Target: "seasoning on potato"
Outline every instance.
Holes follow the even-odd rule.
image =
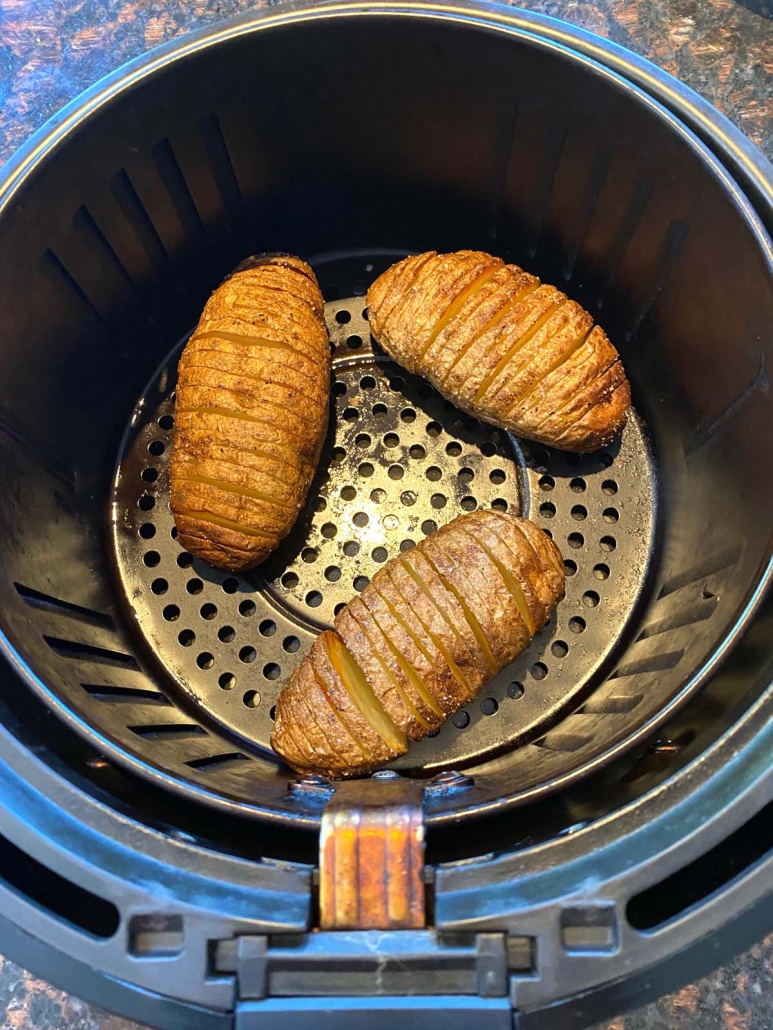
[[[290,531],[302,506],[317,465],[328,422],[330,367],[330,347],[323,317],[324,303],[313,269],[297,257],[270,255],[248,259],[214,291],[180,359],[176,400],[175,435],[170,471],[172,508],[181,546],[216,566],[234,570],[248,569],[262,562]]]
[[[474,698],[483,685],[520,653],[545,624],[564,590],[564,564],[558,548],[540,529],[526,519],[489,509],[461,516],[383,566],[370,583],[336,618],[335,629],[322,632],[279,696],[271,745],[294,769],[338,778],[362,775],[406,752],[409,740],[419,740]]]
[[[630,405],[630,387],[616,349],[589,313],[559,290],[515,266],[477,250],[441,255],[431,251],[398,262],[378,278],[367,294],[371,330],[376,340],[395,361],[430,380],[441,394],[468,413],[521,436],[567,451],[588,452],[605,445],[623,428]]]

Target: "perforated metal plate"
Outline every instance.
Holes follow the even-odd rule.
[[[239,739],[241,748],[267,750],[277,696],[319,631],[331,625],[338,609],[364,586],[384,562],[462,512],[486,506],[528,515],[556,540],[565,557],[567,594],[550,623],[527,651],[485,689],[478,702],[450,718],[437,734],[419,743],[395,766],[414,771],[466,765],[528,741],[536,742],[583,698],[609,667],[643,587],[653,538],[653,468],[642,427],[634,415],[617,444],[600,453],[580,457],[526,445],[461,413],[422,380],[406,374],[371,343],[364,300],[367,283],[395,259],[396,255],[322,260],[315,263],[327,299],[326,314],[333,347],[333,410],[329,437],[303,513],[282,547],[257,571],[236,575],[213,568],[180,549],[168,503],[168,463],[173,438],[175,369],[182,343],[170,354],[136,405],[114,485],[114,543],[119,575],[139,629],[164,673],[202,714]]]

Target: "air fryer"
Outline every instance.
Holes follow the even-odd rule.
[[[382,5],[280,8],[164,47],[100,84],[43,130],[6,169],[0,201],[0,473],[0,642],[2,646],[2,801],[0,949],[85,996],[156,1026],[391,1026],[398,1017],[437,1026],[556,1026],[581,1026],[711,963],[718,928],[727,947],[768,926],[770,635],[765,593],[771,570],[773,415],[768,376],[773,308],[769,167],[738,134],[683,87],[616,48],[551,20],[493,6]],[[566,596],[543,634],[471,704],[365,789],[372,802],[402,783],[420,807],[427,834],[425,926],[384,932],[319,928],[318,828],[342,789],[283,767],[268,745],[277,694],[319,633],[383,562],[460,514],[482,506],[528,515],[557,541],[566,562]],[[208,294],[246,254],[291,251],[312,262],[324,293],[333,354],[331,430],[306,506],[293,532],[265,565],[245,574],[216,570],[180,548],[168,504],[177,358]],[[371,344],[364,293],[383,269],[410,252],[482,248],[537,273],[589,308],[620,351],[631,380],[635,412],[618,442],[582,457],[533,445],[467,417]]]

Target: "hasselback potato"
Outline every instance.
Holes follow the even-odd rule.
[[[409,740],[419,740],[475,697],[481,687],[521,652],[545,624],[564,589],[564,564],[557,546],[529,520],[489,510],[462,515],[384,566],[336,618],[334,630],[322,632],[279,696],[271,744],[295,770],[339,777],[361,775],[406,752]]]
[[[405,368],[428,378],[444,396],[468,413],[527,438],[570,451],[588,452],[608,443],[623,426],[630,406],[630,387],[617,352],[590,314],[560,291],[514,265],[479,251],[462,251],[445,255],[429,252],[407,258],[391,267],[376,280],[367,294],[371,331],[384,350]]]
[[[293,526],[315,471],[328,423],[330,348],[323,317],[324,302],[312,269],[297,257],[270,255],[246,260],[212,295],[180,359],[176,398],[175,433],[170,470],[172,508],[181,546],[212,564],[234,570],[251,568],[265,559]]]

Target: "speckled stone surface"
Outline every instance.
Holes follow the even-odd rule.
[[[185,32],[266,5],[255,0],[0,0],[0,162],[4,161],[44,121],[87,86],[122,63]],[[773,157],[773,0],[633,0],[533,0],[520,6],[564,19],[612,39],[653,60],[691,86],[730,117],[769,157]]]
[[[127,60],[185,32],[265,5],[254,0],[0,0],[0,164],[53,113],[93,82]],[[768,156],[773,159],[773,0],[569,0],[537,0],[520,6],[559,17],[610,38],[651,59],[687,83],[730,117]],[[773,934],[721,970],[653,1004],[604,1024],[599,1030],[773,1030]],[[134,1030],[136,1024],[102,1012],[56,989],[0,957],[0,1009],[3,1030]]]
[[[703,979],[640,1009],[598,1025],[593,1030],[773,1030],[773,933],[733,962]],[[106,1013],[54,988],[7,960],[0,959],[0,1013],[5,1013],[1,1030],[143,1030],[138,1024]]]

